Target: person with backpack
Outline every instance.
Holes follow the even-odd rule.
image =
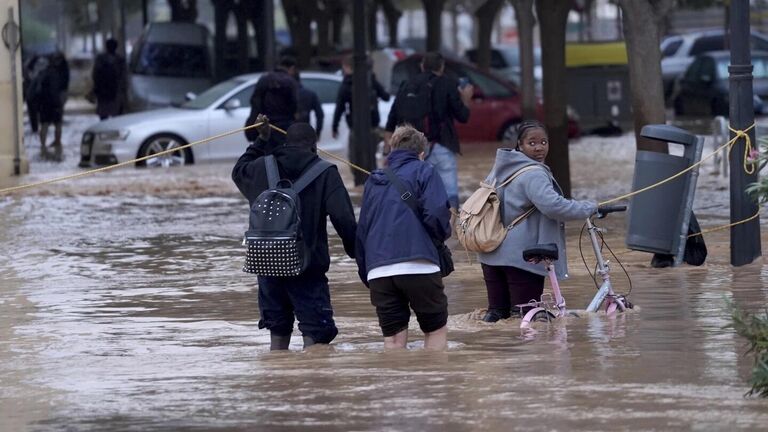
[[[409,123],[425,134],[430,144],[425,160],[435,166],[446,188],[452,209],[458,210],[459,204],[456,154],[460,154],[460,146],[454,122],[467,123],[470,113],[469,107],[474,91],[472,84],[466,84],[460,87],[458,81],[445,75],[445,61],[442,55],[436,52],[429,52],[424,55],[421,64],[421,73],[401,84],[389,115],[386,127],[387,132],[394,131],[396,126]]]
[[[269,118],[259,115],[254,121],[263,123],[258,129],[257,142],[250,145],[233,167],[232,180],[250,204],[250,223],[246,241],[255,253],[249,255],[244,270],[258,274],[258,299],[260,314],[259,328],[268,328],[271,335],[271,350],[288,350],[295,316],[298,320],[305,348],[315,344],[329,344],[339,333],[334,321],[327,276],[330,262],[326,224],[329,217],[349,257],[355,258],[355,234],[357,225],[351,201],[336,166],[320,159],[316,154],[316,134],[308,123],[294,123],[287,129],[286,144],[277,148],[268,156],[261,155],[263,146],[270,138]]]
[[[124,113],[125,102],[127,71],[125,59],[117,53],[118,43],[114,38],[109,38],[106,42],[106,52],[100,54],[96,57],[92,71],[93,91],[93,95],[97,106],[96,111],[101,121]]]
[[[488,297],[488,309],[482,321],[495,322],[520,312],[514,305],[526,303],[532,299],[539,300],[543,292],[546,271],[544,263],[535,264],[523,261],[522,250],[538,244],[555,243],[559,251],[559,258],[554,265],[558,278],[567,278],[564,221],[587,218],[598,210],[597,203],[586,200],[572,200],[564,197],[562,191],[545,162],[549,149],[548,137],[545,127],[537,121],[525,121],[519,124],[517,145],[514,149],[498,148],[494,165],[484,183],[500,185],[512,178],[506,185],[497,188],[501,203],[502,225],[512,227],[503,232],[503,241],[495,249],[479,254]]]
[[[338,90],[332,125],[332,136],[335,140],[338,136],[338,129],[343,114],[349,129],[348,143],[349,158],[353,163],[370,171],[375,168],[375,161],[358,161],[353,132],[352,94],[353,90],[353,56],[345,56],[342,62],[342,69],[344,76],[342,83]],[[369,107],[371,118],[371,134],[370,143],[376,145],[380,140],[379,128],[381,119],[378,107],[378,100],[389,101],[390,96],[371,72],[370,92],[369,97],[370,103]],[[364,178],[360,172],[353,169],[353,173],[356,185],[364,183]]]
[[[439,245],[451,236],[449,202],[442,180],[432,165],[423,161],[427,140],[423,134],[410,126],[399,126],[391,137],[392,152],[387,156],[387,168],[373,172],[365,185],[357,234],[356,258],[361,279],[370,291],[371,303],[376,309],[386,349],[407,347],[410,308],[414,310],[421,329],[425,335],[424,348],[429,349],[445,349],[447,342],[447,298],[444,293]]]
[[[297,64],[295,58],[284,54],[280,60],[279,65],[276,69],[261,76],[254,87],[251,99],[251,112],[245,124],[246,128],[256,123],[257,116],[261,114],[269,118],[271,123],[285,131],[296,121],[298,106],[298,85],[295,77]],[[285,143],[285,135],[277,133],[270,135],[270,139],[266,141],[258,140],[259,134],[254,128],[244,131],[246,138],[249,142],[260,144],[257,149],[261,155],[269,154],[276,148]]]

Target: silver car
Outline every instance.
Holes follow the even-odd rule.
[[[217,84],[181,106],[125,115],[106,120],[89,127],[82,136],[80,166],[107,165],[151,155],[243,127],[250,112],[250,97],[261,74],[247,74]],[[318,94],[324,113],[324,124],[318,146],[325,151],[342,152],[347,148],[348,127],[342,118],[337,139],[331,138],[331,126],[337,93],[342,81],[342,75],[325,73],[305,72],[301,75],[302,85]],[[149,159],[139,165],[167,167],[216,160],[236,160],[243,152],[248,144],[242,131],[177,152]],[[392,103],[379,101],[379,109],[382,119],[386,119]]]

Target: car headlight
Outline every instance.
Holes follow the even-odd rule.
[[[105,131],[97,132],[97,137],[99,141],[125,140],[129,134],[129,130],[111,130]]]

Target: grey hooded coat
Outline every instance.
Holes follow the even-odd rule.
[[[597,211],[597,204],[590,201],[569,200],[563,197],[561,189],[554,179],[551,172],[547,166],[528,157],[520,151],[505,148],[498,149],[494,165],[486,180],[487,184],[500,184],[521,168],[531,165],[541,168],[525,172],[499,191],[499,196],[503,203],[503,224],[508,225],[513,220],[534,205],[538,209],[508,232],[502,244],[492,252],[479,254],[480,262],[487,265],[498,266],[511,266],[541,275],[546,275],[545,264],[533,264],[525,262],[522,258],[522,251],[526,248],[537,244],[556,243],[559,250],[559,260],[554,264],[558,278],[567,278],[567,263],[565,241],[564,220],[584,219]]]

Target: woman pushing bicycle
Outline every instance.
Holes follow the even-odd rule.
[[[518,127],[518,139],[515,149],[498,148],[494,165],[486,180],[487,184],[500,184],[517,173],[516,179],[497,191],[502,205],[502,223],[506,226],[513,220],[535,207],[525,218],[507,232],[504,241],[494,251],[479,254],[488,296],[488,310],[482,321],[493,322],[511,317],[511,306],[526,303],[532,299],[539,300],[543,292],[546,269],[543,263],[536,264],[524,261],[522,251],[531,245],[553,243],[557,245],[561,258],[554,263],[558,278],[567,278],[567,260],[565,256],[565,240],[564,221],[587,218],[598,210],[597,202],[573,200],[564,197],[562,191],[545,162],[549,149],[548,135],[544,126],[536,121],[524,121]]]

